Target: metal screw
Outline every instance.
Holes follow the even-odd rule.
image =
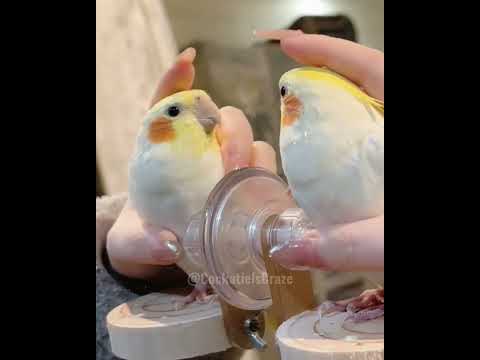
[[[260,330],[260,324],[257,318],[253,318],[245,320],[244,327],[247,335],[255,348],[260,351],[264,351],[267,347],[267,343],[258,335],[258,331]]]

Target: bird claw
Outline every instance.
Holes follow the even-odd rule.
[[[183,298],[179,300],[174,300],[176,311],[184,308],[188,305],[192,303],[197,302],[203,304],[207,303],[211,303],[216,297],[208,295],[208,283],[198,283],[190,294]]]
[[[320,317],[321,318],[329,314],[341,312],[345,312],[349,315],[345,319],[345,321],[349,320],[358,323],[375,319],[384,315],[384,289],[375,289],[373,290],[366,290],[359,296],[352,299],[336,302],[328,301],[321,304],[318,310]]]
[[[320,317],[321,318],[326,316],[327,315],[338,312],[343,312],[346,310],[346,306],[340,303],[335,302],[331,301],[327,301],[323,303],[322,303],[319,308],[318,310]]]
[[[349,315],[345,318],[344,322],[349,320],[355,323],[359,323],[375,319],[380,317],[384,315],[384,304],[374,306],[360,310],[356,312],[349,312]]]

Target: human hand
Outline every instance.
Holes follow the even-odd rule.
[[[292,246],[275,249],[271,254],[278,263],[290,266],[304,266],[328,270],[347,271],[382,271],[384,267],[384,215],[380,217],[320,230],[311,236]],[[294,60],[304,65],[311,66],[325,66],[350,79],[362,88],[371,96],[384,101],[384,53],[346,40],[320,35],[310,35],[304,34],[300,31],[277,30],[256,32],[259,38],[280,40],[280,45],[283,52]]]
[[[384,101],[384,56],[383,52],[346,40],[323,35],[303,34],[301,31],[279,30],[273,31],[260,31],[256,32],[257,37],[262,38],[280,40],[280,45],[283,52],[294,60],[301,64],[309,66],[325,66],[338,73],[348,78],[366,91],[371,96],[379,100]]]
[[[162,265],[174,264],[179,258],[181,252],[178,240],[172,232],[164,230],[154,240],[145,233],[141,220],[129,201],[128,201],[108,234],[106,247],[111,265],[116,271],[128,277],[144,279],[156,278],[163,275]],[[222,120],[217,133],[220,144],[225,171],[228,172],[234,169],[250,166],[262,167],[276,173],[275,152],[271,146],[263,142],[254,142],[252,130],[243,112],[233,107],[228,106],[220,109]],[[189,48],[179,55],[175,63],[166,73],[161,80],[151,100],[150,107],[163,98],[177,92],[191,89],[195,75],[195,68],[193,64],[196,54],[194,48]]]

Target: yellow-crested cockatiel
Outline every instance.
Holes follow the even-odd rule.
[[[352,82],[327,68],[304,67],[291,70],[284,74],[279,81],[281,100],[281,123],[280,146],[282,165],[294,198],[318,229],[338,224],[348,223],[383,215],[384,209],[384,103],[370,97]],[[350,311],[352,320],[359,321],[369,319],[384,315],[383,288],[379,290],[367,291],[358,298],[340,303],[326,303],[322,310],[328,311],[342,309]]]
[[[129,166],[129,194],[132,204],[142,219],[147,236],[155,237],[164,229],[171,231],[181,240],[192,217],[202,210],[211,191],[224,174],[221,152],[216,135],[216,127],[220,121],[220,112],[216,105],[203,90],[188,90],[173,94],[159,101],[147,112],[137,137],[136,147]],[[196,280],[203,274],[203,269],[183,255],[177,264],[188,274],[196,273]],[[184,304],[205,296],[208,284],[205,280],[198,283],[193,293],[185,299]]]

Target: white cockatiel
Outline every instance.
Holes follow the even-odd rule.
[[[202,210],[211,191],[224,174],[224,170],[219,143],[216,134],[216,127],[220,121],[220,112],[216,105],[203,90],[189,90],[174,94],[161,100],[148,111],[138,134],[136,146],[129,168],[129,195],[133,206],[143,221],[147,236],[156,237],[161,230],[165,229],[173,232],[181,242],[191,218]],[[184,254],[177,264],[188,274],[203,274],[203,270]],[[200,282],[193,293],[186,299],[187,303],[205,295],[206,283]]]
[[[384,108],[383,103],[369,96],[349,80],[325,68],[304,67],[291,70],[284,74],[279,81],[281,97],[281,124],[280,145],[282,165],[293,196],[299,205],[318,228],[380,216],[384,213]],[[383,288],[380,295],[370,291],[351,303],[358,305],[360,300],[374,300],[374,305],[371,301],[363,302],[371,304],[354,316],[360,320],[378,316],[383,313]],[[345,303],[340,306],[346,309],[349,303]]]

